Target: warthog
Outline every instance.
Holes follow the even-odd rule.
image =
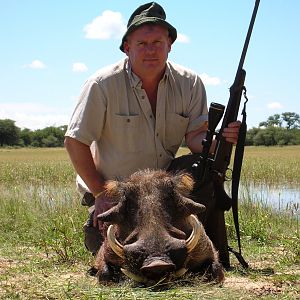
[[[98,271],[97,275],[100,281],[119,281],[121,272],[136,281],[144,283],[157,282],[163,278],[168,279],[180,277],[187,271],[198,272],[204,269],[211,279],[220,282],[224,280],[223,268],[218,259],[218,254],[209,238],[206,234],[203,226],[196,215],[204,211],[205,206],[188,198],[194,183],[192,178],[186,173],[171,174],[161,170],[143,170],[135,173],[124,181],[110,181],[106,187],[106,194],[117,204],[109,210],[99,215],[98,219],[109,225],[106,231],[106,237],[96,256],[95,267]]]

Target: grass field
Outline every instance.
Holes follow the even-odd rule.
[[[240,222],[244,255],[251,267],[247,270],[242,269],[233,256],[231,260],[234,269],[226,272],[226,282],[221,286],[203,283],[200,278],[187,276],[183,280],[175,282],[167,288],[159,289],[135,287],[129,280],[118,285],[104,286],[99,285],[95,278],[86,275],[86,271],[92,263],[92,258],[84,248],[82,241],[82,227],[87,215],[86,210],[79,205],[81,199],[74,188],[74,172],[64,149],[0,149],[0,290],[0,299],[253,299],[253,297],[263,299],[298,299],[300,291],[300,235],[299,218],[294,216],[300,213],[295,205],[293,213],[285,210],[276,212],[262,203],[253,202],[251,193],[240,201]],[[293,185],[300,188],[300,147],[246,147],[242,178],[243,182],[254,181],[268,185]],[[236,247],[231,213],[226,213],[230,243]]]
[[[250,146],[245,148],[242,173],[242,180],[245,181],[263,182],[267,184],[300,184],[300,146],[278,147],[258,147]],[[187,154],[189,149],[183,148],[179,151],[178,155]]]

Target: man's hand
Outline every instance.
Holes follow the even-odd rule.
[[[202,141],[205,137],[206,136],[207,126],[203,126],[197,130],[187,133],[185,137],[188,148],[190,149],[192,153],[201,153],[203,149],[202,146]],[[229,123],[227,128],[224,128],[222,135],[223,135],[227,142],[235,144],[237,143],[238,136],[241,124],[241,122],[240,121],[237,121]],[[216,140],[213,140],[212,143],[210,150],[210,153],[214,153],[216,145]]]
[[[103,227],[103,223],[97,219],[97,216],[102,213],[108,210],[114,205],[109,197],[106,196],[104,191],[99,197],[95,198],[95,209],[93,219],[93,226],[96,227],[98,226],[100,231],[102,231]]]
[[[236,144],[238,139],[239,130],[240,130],[241,123],[240,121],[236,121],[228,124],[228,127],[224,128],[222,135],[224,138],[225,136],[226,141],[231,143]]]

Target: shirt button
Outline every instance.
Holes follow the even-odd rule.
[[[144,94],[143,96],[141,96],[142,99],[146,99],[145,98]]]
[[[156,133],[157,138],[159,135],[159,133]]]
[[[150,118],[152,118],[152,115],[150,115]]]
[[[159,157],[162,157],[162,154],[160,154]]]
[[[130,122],[130,119],[127,119],[127,122]]]

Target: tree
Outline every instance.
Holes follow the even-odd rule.
[[[282,125],[282,120],[280,115],[278,114],[274,114],[273,116],[269,116],[267,120],[268,121],[261,122],[259,123],[259,127],[281,127]]]
[[[32,137],[32,143],[31,145],[35,147],[62,147],[64,142],[64,136],[67,126],[63,126],[57,127],[50,126],[43,129],[39,129],[34,131]]]
[[[253,138],[253,144],[257,146],[261,145],[270,146],[276,145],[275,136],[276,128],[272,127],[268,127],[264,129],[260,129],[257,133]]]
[[[289,129],[295,129],[300,128],[300,118],[299,114],[292,112],[284,112],[286,113],[282,113],[282,117],[283,121],[285,121],[287,125],[286,128]]]
[[[296,140],[292,130],[288,130],[287,128],[277,128],[274,133],[274,139],[276,143],[276,145],[282,146],[287,145],[292,145],[296,144]]]
[[[32,131],[29,129],[26,128],[20,131],[20,145],[25,146],[30,146],[32,142]]]
[[[262,129],[254,127],[252,128],[247,131],[245,143],[246,146],[250,146],[254,144],[253,141],[254,136]]]
[[[48,135],[50,136],[47,136],[47,138],[43,138],[42,141],[42,146],[45,147],[57,147],[61,146],[61,145],[56,137],[52,135]]]
[[[15,121],[9,119],[0,120],[0,146],[6,145],[11,146],[15,145],[22,146],[45,147],[63,147],[64,143],[64,135],[67,129],[67,125],[56,127],[52,126],[42,129],[38,129],[32,132],[29,128],[21,129],[15,125]]]
[[[18,144],[19,139],[20,129],[15,125],[15,121],[8,119],[2,119],[4,120],[0,120],[0,144],[1,146],[8,145],[10,146]]]

